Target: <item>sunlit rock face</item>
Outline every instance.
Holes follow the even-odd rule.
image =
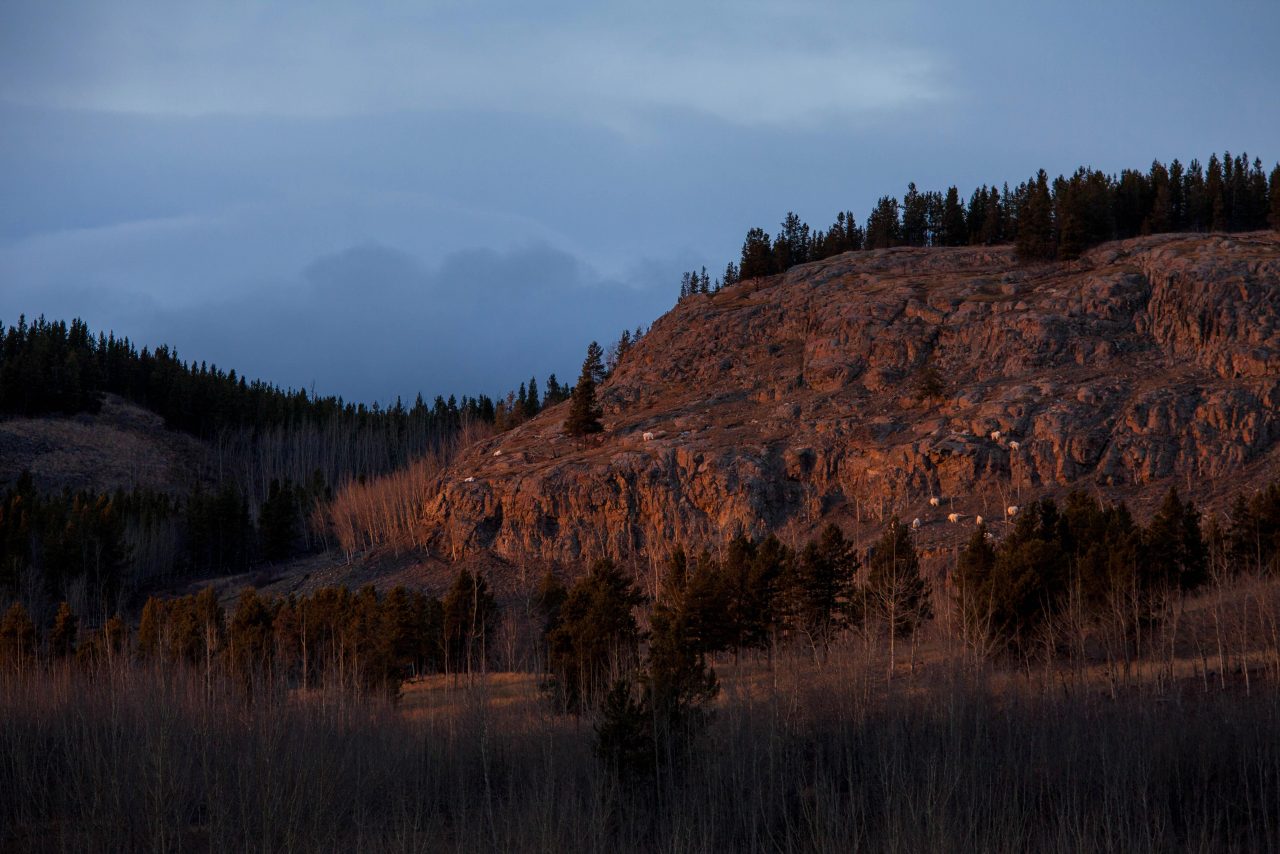
[[[1019,266],[1009,248],[901,249],[851,253],[684,301],[656,322],[601,389],[606,433],[584,441],[562,435],[567,403],[465,453],[425,502],[423,520],[439,553],[454,557],[482,549],[513,560],[537,558],[578,562],[601,556],[644,562],[660,560],[676,543],[695,550],[741,534],[775,533],[796,542],[832,520],[864,539],[891,515],[921,519],[922,545],[949,549],[963,527],[946,517],[1003,519],[1006,506],[1079,487],[1143,507],[1173,484],[1212,508],[1240,489],[1280,473],[1280,235],[1165,235],[1107,244],[1070,263]]]

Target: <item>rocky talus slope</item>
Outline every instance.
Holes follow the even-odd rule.
[[[695,548],[743,533],[799,538],[832,519],[865,539],[890,515],[919,519],[925,548],[950,548],[967,535],[977,514],[1003,523],[1005,507],[1080,486],[1145,508],[1173,483],[1213,508],[1240,489],[1280,473],[1280,234],[1242,235],[1166,235],[1104,245],[1075,262],[1020,267],[1009,248],[889,250],[847,254],[682,302],[658,321],[602,388],[606,433],[584,442],[561,435],[566,404],[463,454],[423,508],[438,553],[452,558],[482,551],[514,559],[660,558],[677,542]]]

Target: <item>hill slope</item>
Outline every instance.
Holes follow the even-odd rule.
[[[423,513],[438,550],[452,557],[484,549],[509,558],[661,557],[674,545],[717,544],[738,533],[801,535],[831,519],[867,533],[889,514],[922,518],[925,543],[952,544],[961,529],[944,521],[951,511],[1000,519],[1006,506],[1078,485],[1143,504],[1175,483],[1204,503],[1220,503],[1248,482],[1280,471],[1280,234],[1168,235],[1107,244],[1070,263],[1018,267],[1010,249],[899,249],[847,254],[682,302],[657,322],[603,387],[606,434],[583,443],[561,435],[565,404],[460,456]],[[931,374],[941,381],[941,394],[924,400],[919,390]]]

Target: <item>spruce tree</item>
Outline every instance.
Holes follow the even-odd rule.
[[[565,432],[570,435],[579,437],[602,432],[604,427],[601,422],[602,412],[596,402],[597,375],[602,379],[603,371],[600,347],[594,340],[589,347],[578,382],[573,392],[570,410],[564,425]]]
[[[777,272],[770,236],[760,228],[752,228],[748,232],[742,248],[738,272],[738,277],[743,280],[767,276]]]
[[[921,194],[917,189],[915,182],[911,182],[903,199],[901,233],[903,243],[908,246],[925,246],[927,242],[928,205],[927,194]]]
[[[1047,174],[1041,169],[1034,180],[1028,183],[1025,207],[1018,210],[1016,248],[1020,260],[1037,261],[1054,259],[1057,251],[1053,228],[1053,205],[1049,190]]]
[[[637,661],[639,630],[633,612],[644,600],[633,582],[609,560],[600,560],[570,588],[555,616],[555,621],[547,635],[548,663],[562,701],[568,709],[579,711],[594,707],[614,680],[629,673]]]
[[[497,620],[497,605],[484,578],[463,568],[448,591],[442,603],[442,629],[448,664],[452,672],[471,671],[474,666],[482,665],[486,659],[488,639],[492,636]]]
[[[72,611],[68,602],[64,601],[59,605],[49,639],[49,645],[51,656],[56,659],[66,658],[72,656],[75,650],[78,627],[78,620]]]
[[[909,529],[894,517],[883,535],[874,545],[869,554],[866,587],[869,603],[894,636],[910,635],[919,624],[933,616],[929,597],[930,585],[921,574],[919,560]]]
[[[34,626],[24,606],[19,602],[14,601],[0,620],[0,664],[6,664],[20,669],[34,659],[36,638]]]
[[[958,190],[955,186],[950,186],[947,191],[943,204],[941,231],[941,243],[946,246],[962,246],[968,243],[969,238],[965,216],[964,206],[960,202]]]
[[[531,418],[537,415],[540,410],[540,401],[536,377],[531,376],[527,388],[527,393],[524,404],[524,408],[526,416]]]
[[[840,528],[833,523],[825,528],[818,539],[809,543],[793,563],[794,568],[787,585],[788,613],[791,628],[804,636],[817,655],[829,645],[835,634],[848,625],[851,617],[850,609],[853,599],[854,577],[859,565],[853,546],[844,536]]]
[[[1280,162],[1275,167],[1270,174],[1269,185],[1270,207],[1269,214],[1269,223],[1272,229],[1280,230]]]
[[[889,195],[880,198],[868,219],[865,231],[865,246],[869,249],[880,249],[896,246],[901,243],[901,224],[899,220],[899,205],[897,200]]]
[[[1200,515],[1191,501],[1182,502],[1175,486],[1169,491],[1146,531],[1144,552],[1145,576],[1143,587],[1174,590],[1190,590],[1202,584],[1207,578],[1206,554],[1200,526]]]

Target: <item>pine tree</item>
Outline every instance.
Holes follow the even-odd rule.
[[[565,707],[577,711],[594,707],[614,680],[626,675],[634,668],[638,653],[639,629],[632,611],[644,601],[633,581],[624,575],[610,560],[600,560],[570,588],[547,635],[548,666]]]
[[[955,580],[957,601],[967,641],[976,644],[989,640],[992,634],[990,623],[992,610],[990,596],[992,579],[996,557],[986,525],[978,525],[958,556]]]
[[[1200,526],[1200,515],[1190,500],[1182,503],[1176,488],[1172,487],[1146,530],[1144,549],[1144,587],[1189,590],[1201,585],[1207,578],[1206,553]]]
[[[273,640],[273,608],[257,592],[254,587],[247,587],[241,593],[229,624],[228,635],[228,650],[230,670],[248,685],[256,677],[261,677],[270,671],[275,647]]]
[[[786,587],[790,627],[804,636],[817,655],[829,645],[835,634],[848,625],[851,617],[850,609],[853,599],[854,577],[859,565],[853,546],[836,524],[828,524],[818,539],[808,544],[793,563],[794,569]]]
[[[524,409],[527,417],[531,418],[537,415],[541,407],[536,377],[531,376],[527,388],[527,392],[524,404]]]
[[[950,186],[947,191],[943,204],[941,228],[941,244],[947,246],[963,246],[969,242],[969,238],[965,216],[964,206],[960,202],[958,190],[955,186]]]
[[[865,246],[869,249],[880,249],[896,246],[901,243],[901,224],[899,220],[899,206],[896,198],[885,196],[880,198],[868,219],[865,231]]]
[[[599,345],[593,341],[589,347],[578,382],[573,392],[570,410],[564,425],[567,434],[580,437],[604,431],[601,419],[603,413],[597,405],[596,398],[597,375],[603,376],[603,368]]]
[[[746,280],[771,275],[777,272],[770,236],[760,228],[753,228],[748,231],[742,248],[738,272],[740,280]]]
[[[465,669],[469,674],[473,667],[482,665],[486,661],[488,643],[493,633],[497,618],[497,606],[484,578],[463,568],[448,591],[442,603],[442,630],[449,668],[456,673]]]
[[[1228,215],[1223,166],[1215,154],[1211,154],[1206,170],[1205,183],[1207,226],[1210,231],[1226,231],[1228,227]]]
[[[909,635],[924,621],[932,616],[928,583],[921,574],[918,556],[909,529],[894,518],[884,534],[875,544],[869,553],[866,591],[870,605],[895,637]]]
[[[1269,183],[1270,208],[1269,215],[1269,222],[1272,229],[1280,230],[1280,163],[1277,164],[1270,174]]]
[[[927,194],[921,194],[917,189],[915,183],[911,182],[903,199],[901,232],[903,245],[912,246],[925,246],[927,242],[928,209]]]
[[[1018,210],[1016,248],[1020,259],[1028,261],[1050,260],[1056,256],[1057,248],[1053,228],[1053,204],[1049,191],[1047,174],[1041,169],[1034,180],[1028,183],[1025,207]]]
[[[59,605],[49,639],[50,655],[56,659],[70,658],[75,652],[78,627],[78,619],[72,611],[68,602],[64,601]]]
[[[36,648],[35,628],[24,606],[19,602],[14,601],[0,620],[0,665],[7,665],[18,668],[22,668],[34,659]]]

